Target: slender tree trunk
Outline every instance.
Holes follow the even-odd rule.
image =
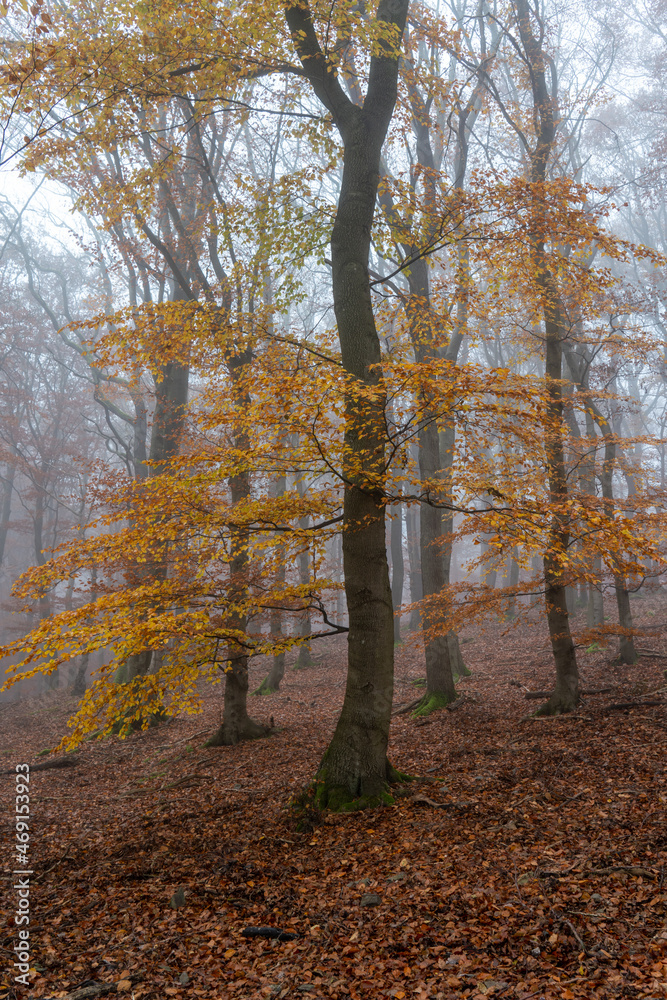
[[[546,220],[546,204],[543,190],[556,133],[554,98],[546,82],[541,23],[539,38],[535,37],[532,28],[532,11],[527,0],[514,0],[518,16],[519,32],[530,73],[537,135],[536,145],[530,151],[530,179],[533,191],[531,207],[534,223],[531,245],[532,261],[543,302],[545,334],[545,382],[546,400],[544,416],[545,453],[551,514],[544,557],[545,599],[549,634],[555,663],[556,681],[554,693],[547,703],[538,710],[538,714],[557,714],[573,710],[579,702],[579,680],[575,649],[570,630],[565,588],[566,584],[565,571],[569,542],[568,490],[564,449],[562,386],[562,356],[565,333],[564,314],[555,279],[549,269],[545,248]]]
[[[614,521],[613,473],[617,458],[616,434],[611,424],[588,393],[587,379],[588,366],[584,366],[582,359],[570,351],[568,355],[568,364],[579,389],[586,392],[587,421],[594,422],[599,427],[604,445],[604,456],[600,482],[605,514],[609,525]],[[635,663],[638,657],[634,646],[633,625],[629,594],[625,577],[619,568],[617,559],[611,557],[612,567],[619,622],[621,633],[619,637],[619,662],[630,664]],[[601,581],[598,602],[599,608],[599,625],[603,624]],[[594,591],[593,600],[589,599],[589,618],[594,615],[596,602]],[[600,582],[602,577],[602,563],[600,555],[596,559],[596,567]]]
[[[6,474],[3,480],[3,490],[2,509],[0,515],[0,568],[3,563],[10,522],[12,500],[16,470],[16,462],[8,462],[6,470]]]
[[[566,594],[565,564],[569,542],[569,516],[567,512],[568,491],[564,453],[561,388],[560,384],[562,355],[560,311],[554,316],[550,308],[545,317],[546,341],[546,369],[545,376],[547,396],[545,419],[545,445],[551,515],[547,541],[547,550],[544,555],[545,595],[548,625],[556,672],[556,683],[554,693],[547,703],[539,710],[539,714],[557,714],[573,710],[579,702],[579,680],[575,649],[570,630]],[[550,305],[554,308],[553,296]]]
[[[511,588],[517,587],[519,582],[520,570],[518,559],[518,552],[516,547],[512,547],[508,557],[507,576],[507,586]],[[508,600],[506,615],[509,621],[516,618],[516,595],[511,595]]]
[[[330,744],[322,760],[317,777],[317,801],[339,810],[358,800],[376,801],[384,795],[394,774],[387,757],[393,690],[393,613],[385,540],[385,509],[383,492],[386,400],[380,371],[381,351],[373,311],[368,266],[371,234],[379,177],[381,151],[393,113],[397,92],[398,52],[380,39],[371,58],[367,91],[362,108],[348,99],[338,80],[335,67],[321,51],[307,2],[286,8],[286,18],[305,73],[319,99],[331,113],[344,143],[343,176],[331,242],[333,295],[343,366],[349,377],[345,408],[345,482],[343,512],[343,557],[349,618],[347,683],[342,711]],[[400,43],[409,5],[408,0],[380,0],[375,19],[380,27],[392,25]]]
[[[233,641],[228,644],[225,677],[224,706],[222,723],[214,735],[207,741],[206,746],[235,745],[243,740],[253,739],[268,735],[269,728],[256,722],[249,717],[247,709],[247,698],[249,685],[248,672],[248,650],[241,643]],[[248,594],[249,548],[249,534],[247,528],[235,527],[230,541],[229,582],[229,592],[228,603],[230,608],[227,623],[231,632],[242,635],[247,633],[248,615],[245,607]],[[250,362],[249,352],[242,352],[229,359],[228,363],[235,400],[241,414],[247,410],[249,401],[243,391],[238,391],[239,378],[244,366]],[[250,472],[242,470],[229,479],[232,508],[245,501],[251,496]],[[249,454],[249,443],[246,430],[242,429],[236,435],[235,446],[240,454]]]
[[[294,669],[296,670],[305,669],[313,665],[309,640],[311,635],[311,619],[309,609],[301,612],[299,634],[304,641],[299,647]],[[299,554],[299,581],[302,586],[308,586],[310,582],[310,572],[311,556],[310,549],[307,545]],[[311,519],[307,516],[299,520],[300,528],[304,530],[308,528]],[[299,494],[303,495],[303,486],[298,484]]]
[[[603,626],[604,622],[604,601],[602,585],[602,559],[600,554],[596,554],[593,560],[592,571],[598,583],[590,582],[588,588],[587,615],[587,626],[593,628],[598,628]]]
[[[285,652],[282,651],[274,654],[271,667],[268,674],[254,694],[259,695],[274,693],[278,691],[285,672]],[[283,636],[282,621],[282,612],[277,608],[272,608],[270,615],[270,636],[277,644]],[[276,582],[280,585],[284,585],[286,577],[285,551],[283,542],[279,542],[276,548]],[[279,475],[272,483],[271,495],[276,498],[283,495],[286,489],[286,479],[285,475]]]
[[[426,502],[420,506],[420,552],[423,598],[433,598],[424,608],[421,616],[424,638],[426,669],[426,692],[417,710],[417,714],[426,714],[455,700],[456,696],[447,634],[446,589],[448,582],[445,573],[452,555],[443,552],[445,526],[441,504],[444,497],[442,465],[438,427],[436,421],[438,414],[436,401],[422,398],[423,422],[419,432],[419,469],[422,488],[427,493]],[[408,276],[410,291],[408,315],[415,358],[418,364],[427,364],[435,352],[433,332],[426,330],[431,317],[427,263],[424,259],[418,259],[411,267]]]
[[[619,621],[619,625],[622,630],[619,639],[619,663],[634,664],[638,658],[634,645],[632,616],[628,589],[624,574],[619,570],[617,560],[613,559],[613,574]],[[594,404],[591,408],[594,416],[598,421],[604,437],[605,453],[601,479],[603,500],[608,523],[614,522],[613,472],[616,456],[616,441],[611,426]]]
[[[403,599],[404,575],[403,540],[403,526],[402,505],[398,504],[393,509],[391,520],[391,541],[392,573],[391,578],[392,600],[394,612],[394,642],[401,642],[401,615],[400,610]]]
[[[409,567],[410,602],[414,605],[421,600],[423,595],[422,585],[420,551],[419,546],[419,507],[407,506],[406,511],[406,527]],[[419,610],[415,608],[411,613],[409,627],[411,631],[417,630],[421,623]]]
[[[336,534],[334,543],[335,547],[336,583],[344,584],[343,556],[342,549],[342,534]],[[345,589],[337,591],[336,602],[336,606],[337,622],[342,625],[347,623],[347,617]]]

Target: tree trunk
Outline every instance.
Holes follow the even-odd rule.
[[[135,475],[137,479],[146,479],[146,469],[151,478],[163,473],[170,459],[178,455],[186,418],[189,382],[189,365],[168,361],[155,372],[155,403],[149,453],[150,466],[145,466],[145,407],[139,394],[135,394],[134,402],[136,414],[134,430],[134,455]],[[152,649],[138,651],[128,657],[125,663],[119,665],[114,677],[115,683],[128,683],[151,672]],[[164,580],[168,570],[166,558],[156,558],[134,569],[139,577],[147,580]],[[176,286],[172,301],[186,301],[187,297],[180,286]]]
[[[89,663],[90,653],[85,653],[80,658],[72,684],[71,689],[71,693],[74,697],[81,698],[85,694],[86,688],[86,675]]]
[[[547,703],[538,710],[538,714],[558,714],[573,710],[579,702],[579,682],[575,649],[570,630],[565,591],[565,570],[569,541],[568,490],[564,450],[562,387],[562,346],[565,336],[564,313],[555,278],[550,271],[545,250],[546,210],[545,194],[540,192],[546,182],[547,166],[556,136],[554,99],[546,81],[545,70],[546,61],[542,49],[542,23],[538,39],[532,32],[532,11],[527,0],[515,0],[520,36],[530,73],[536,129],[536,143],[530,150],[530,178],[533,192],[531,206],[534,224],[531,240],[532,263],[543,303],[545,334],[545,382],[546,400],[544,417],[545,454],[547,470],[550,518],[546,551],[544,555],[545,599],[549,634],[555,662],[556,680],[554,693]]]
[[[206,746],[234,745],[243,740],[267,736],[271,729],[253,721],[248,715],[247,709],[248,679],[248,655],[246,647],[232,640],[227,647],[227,664],[225,668],[225,681],[223,722],[214,735],[207,741]],[[245,608],[248,592],[249,554],[248,549],[249,537],[247,528],[232,528],[230,541],[229,582],[229,592],[228,603],[231,609],[226,623],[231,631],[238,634],[246,634],[248,626],[248,615]],[[242,352],[228,359],[232,390],[239,413],[245,413],[250,405],[247,396],[236,389],[242,368],[250,361],[250,352]],[[245,469],[228,478],[232,508],[251,497],[250,473]],[[249,454],[249,442],[243,425],[235,436],[235,446],[241,456]]]
[[[614,585],[618,611],[619,625],[622,630],[619,636],[619,649],[618,662],[630,664],[635,663],[638,657],[634,646],[632,613],[631,612],[629,594],[625,577],[619,569],[617,560],[612,557]],[[591,404],[591,410],[600,427],[605,445],[605,451],[601,481],[605,511],[609,524],[614,521],[613,473],[616,456],[616,443],[613,431],[607,420],[594,404]]]
[[[313,666],[309,639],[311,634],[311,625],[310,610],[301,611],[299,634],[304,641],[299,647],[294,669],[299,670]],[[310,568],[311,556],[310,549],[307,545],[299,554],[299,581],[302,586],[308,586],[310,582]],[[300,529],[307,530],[311,519],[307,516],[299,520]],[[297,486],[300,496],[303,496],[303,485],[298,482]]]
[[[507,574],[507,587],[514,588],[518,586],[520,573],[520,568],[517,557],[518,553],[516,547],[513,547],[508,557]],[[512,620],[516,618],[516,595],[512,594],[508,599],[506,614],[507,620]]]
[[[426,714],[455,700],[456,696],[449,651],[446,609],[443,605],[447,583],[445,565],[449,566],[447,554],[443,552],[443,511],[439,504],[443,502],[444,491],[442,487],[443,476],[437,420],[437,402],[422,397],[423,420],[419,433],[419,469],[422,491],[426,493],[426,502],[420,506],[420,555],[423,598],[433,598],[433,602],[424,607],[421,616],[424,638],[426,669],[426,692],[415,714]],[[433,321],[430,308],[428,272],[426,260],[420,259],[413,263],[408,274],[410,293],[408,304],[408,316],[414,353],[417,363],[426,365],[435,352],[433,332],[424,333],[429,321]]]
[[[358,802],[376,802],[384,796],[394,771],[386,760],[393,694],[393,612],[385,540],[385,509],[383,492],[386,400],[380,371],[381,353],[372,304],[368,267],[371,233],[378,186],[381,151],[393,113],[397,92],[398,54],[393,45],[402,38],[409,0],[380,0],[375,17],[378,27],[391,26],[395,29],[393,44],[379,39],[371,58],[367,93],[362,108],[350,101],[338,81],[335,67],[321,51],[307,2],[286,8],[286,18],[305,73],[319,99],[332,115],[344,144],[342,183],[331,240],[333,295],[343,366],[349,377],[345,403],[345,437],[343,525],[343,557],[349,621],[347,682],[342,712],[317,774],[317,800],[320,805],[341,810]]]
[[[2,508],[0,516],[0,568],[3,564],[11,514],[11,507],[16,469],[16,462],[9,462],[7,465],[6,474],[3,480],[3,493]]]
[[[410,603],[415,604],[421,600],[423,595],[421,571],[421,564],[419,542],[419,507],[407,506],[406,511],[406,527],[409,567]],[[412,632],[420,627],[421,620],[419,611],[416,607],[411,613],[409,627]]]
[[[259,695],[274,693],[278,691],[285,672],[285,651],[274,654],[272,664],[269,672],[254,694]],[[282,612],[277,608],[272,608],[270,614],[270,636],[276,643],[283,637],[282,622]],[[285,584],[286,574],[284,544],[279,542],[276,549],[276,582],[281,585]],[[286,487],[286,479],[285,475],[279,475],[272,483],[271,495],[276,498],[284,494]]]
[[[404,575],[403,540],[403,528],[402,505],[398,504],[394,508],[391,519],[391,547],[392,569],[391,579],[392,601],[394,612],[394,642],[401,642],[401,615],[400,610],[403,599]]]
[[[597,579],[597,583],[590,582],[588,586],[587,621],[588,627],[595,628],[603,627],[604,621],[604,602],[602,584],[602,562],[601,555],[596,554],[593,561],[593,572]]]
[[[592,419],[600,430],[604,444],[604,458],[600,479],[604,509],[608,524],[612,525],[614,518],[613,474],[617,456],[616,434],[611,424],[587,392],[587,419]],[[633,664],[638,658],[634,645],[632,616],[626,579],[619,567],[618,561],[612,554],[611,559],[620,628],[618,661],[622,663]],[[588,391],[587,377],[588,365],[584,366],[583,359],[568,351],[568,364],[580,390]],[[600,582],[602,576],[601,555],[596,559]],[[601,623],[603,623],[602,608],[602,594],[599,599]]]

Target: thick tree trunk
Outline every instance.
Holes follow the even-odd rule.
[[[393,693],[393,612],[385,540],[385,509],[383,492],[386,400],[380,373],[381,351],[373,312],[368,267],[371,233],[378,185],[381,151],[394,108],[397,92],[398,54],[390,43],[379,40],[370,62],[368,88],[362,108],[350,101],[341,87],[334,67],[320,49],[308,4],[286,7],[286,18],[305,73],[319,99],[331,113],[344,143],[343,174],[331,245],[334,306],[344,368],[349,376],[345,413],[345,481],[343,511],[343,556],[349,621],[347,686],[340,718],[317,775],[317,799],[320,805],[340,809],[360,800],[370,802],[381,800],[392,774],[387,752]],[[409,0],[380,0],[376,15],[378,27],[392,26],[402,38]]]
[[[133,447],[135,474],[136,479],[152,478],[163,473],[170,459],[178,455],[186,417],[189,381],[189,365],[168,361],[155,372],[155,404],[148,457],[151,464],[146,466],[146,412],[142,397],[135,393],[134,401],[136,416]],[[147,649],[132,654],[117,668],[114,678],[115,683],[126,683],[147,675],[151,668],[153,650]],[[147,581],[165,579],[168,569],[166,560],[157,558],[134,568],[138,577]],[[177,285],[173,297],[173,301],[185,301],[187,297],[181,288]]]
[[[638,658],[634,645],[633,630],[633,622],[631,610],[629,593],[624,576],[616,575],[614,580],[619,622],[620,627],[624,630],[619,637],[619,662],[627,664],[634,664]]]

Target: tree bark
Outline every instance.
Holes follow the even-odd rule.
[[[406,510],[406,527],[409,567],[410,602],[414,605],[423,598],[420,551],[419,544],[419,507],[408,506]],[[419,629],[421,621],[419,610],[415,608],[411,613],[409,626],[411,631]]]
[[[613,524],[614,515],[613,475],[617,457],[616,434],[611,424],[589,394],[586,374],[589,366],[584,364],[582,358],[568,350],[567,362],[579,390],[588,393],[586,400],[587,419],[599,427],[604,445],[604,456],[600,480],[605,515],[608,523]],[[633,625],[629,594],[625,577],[619,568],[618,561],[612,555],[611,559],[620,630],[619,639],[619,663],[634,664],[638,657],[634,646]],[[602,575],[601,555],[596,560],[600,582],[599,605],[599,625],[603,624],[601,583]],[[593,601],[589,600],[589,613],[592,605],[595,609],[595,595]]]
[[[443,510],[439,505],[444,497],[441,487],[443,475],[437,419],[437,403],[423,398],[421,404],[424,410],[422,425],[419,432],[419,471],[426,502],[420,506],[420,554],[423,597],[433,597],[436,603],[424,608],[421,616],[424,635],[426,670],[426,692],[416,711],[420,714],[426,714],[455,700],[456,696],[447,633],[446,613],[442,606],[448,581],[444,572],[452,553],[443,553]],[[408,273],[410,296],[408,304],[408,316],[414,353],[417,364],[427,364],[435,352],[433,332],[425,329],[431,320],[430,293],[426,261],[422,257],[412,264]]]
[[[148,477],[152,478],[164,472],[170,460],[178,455],[186,418],[189,383],[189,365],[178,362],[167,362],[155,372],[155,406],[150,441]],[[142,400],[137,393],[134,401],[137,417],[134,429],[134,443],[135,475],[137,479],[146,479],[145,450],[145,408]],[[119,667],[114,678],[117,683],[127,683],[150,672],[154,651],[147,649],[132,654]],[[167,575],[167,561],[163,558],[153,560],[140,568],[139,576],[149,580],[163,580]],[[187,301],[189,296],[176,284],[172,301]]]
[[[313,665],[309,640],[311,633],[311,625],[310,610],[301,611],[299,634],[304,641],[299,647],[294,669],[296,670],[305,669]],[[307,586],[310,582],[310,567],[311,559],[310,548],[306,545],[299,555],[299,581],[302,586]],[[307,516],[299,520],[299,527],[304,530],[309,527],[309,517]],[[300,496],[303,496],[303,484],[298,482],[297,487]]]
[[[536,129],[536,144],[529,151],[534,226],[531,238],[532,261],[537,284],[542,295],[545,333],[545,383],[546,399],[544,417],[545,452],[550,512],[547,547],[544,557],[545,599],[549,634],[555,663],[556,681],[554,693],[537,714],[551,715],[572,711],[579,702],[579,680],[575,649],[571,634],[567,608],[565,566],[569,542],[568,488],[565,462],[562,391],[562,357],[565,334],[563,309],[556,282],[549,268],[545,247],[546,194],[544,190],[548,162],[552,152],[556,134],[554,97],[547,85],[545,71],[546,59],[542,49],[542,27],[540,23],[540,39],[534,36],[531,23],[532,12],[527,0],[514,0],[518,18],[519,34],[530,73]]]
[[[403,525],[402,506],[399,504],[394,507],[391,518],[390,536],[391,540],[392,571],[391,578],[392,601],[394,612],[394,642],[401,642],[401,615],[400,610],[403,598],[404,576],[403,537]]]
[[[14,482],[16,471],[16,461],[7,463],[6,474],[3,480],[3,493],[2,510],[0,516],[0,567],[2,567],[9,530]]]
[[[343,366],[349,377],[345,406],[345,447],[343,523],[343,558],[349,619],[347,684],[342,712],[317,776],[317,800],[320,805],[341,810],[357,802],[375,802],[385,796],[393,771],[386,758],[393,696],[393,613],[385,539],[385,509],[383,492],[386,402],[380,369],[381,353],[372,304],[368,267],[371,234],[379,177],[381,151],[392,116],[397,95],[398,53],[409,5],[408,0],[380,0],[375,19],[378,27],[394,29],[394,45],[380,38],[371,57],[367,92],[362,107],[350,101],[339,82],[335,67],[322,53],[307,3],[286,7],[286,19],[305,74],[319,99],[332,115],[344,143],[343,176],[331,241],[333,295]]]
[[[254,694],[261,695],[274,693],[278,691],[285,672],[285,652],[274,653],[271,669]],[[284,585],[286,577],[286,570],[284,544],[279,541],[276,551],[276,583]],[[270,637],[277,642],[282,638],[282,612],[277,608],[272,608],[270,614]],[[274,498],[282,496],[286,488],[286,478],[283,474],[273,480],[271,494]]]
[[[224,706],[222,723],[214,735],[206,742],[206,746],[235,745],[243,740],[253,739],[268,735],[269,728],[256,722],[249,717],[247,709],[248,680],[248,649],[239,642],[232,641],[228,644],[225,677]],[[249,551],[249,534],[247,528],[237,527],[231,530],[230,547],[228,604],[230,609],[226,622],[230,630],[239,635],[247,634],[248,616],[245,608],[248,591]],[[250,351],[239,353],[228,359],[228,364],[234,397],[240,413],[246,412],[249,400],[237,387],[242,369],[250,360]],[[251,494],[250,472],[243,469],[229,479],[230,498],[232,508],[248,499]],[[240,454],[249,454],[250,447],[246,431],[242,427],[235,435],[235,446]]]

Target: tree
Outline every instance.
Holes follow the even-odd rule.
[[[334,59],[322,49],[309,3],[290,4],[284,11],[304,73],[318,99],[331,115],[343,141],[343,175],[331,240],[333,297],[343,366],[348,376],[346,405],[343,525],[343,557],[349,618],[347,683],[343,707],[332,739],[317,773],[319,804],[339,809],[358,799],[375,800],[384,795],[394,772],[386,757],[393,692],[393,611],[385,542],[385,510],[383,490],[385,435],[385,400],[380,369],[380,344],[374,317],[368,267],[371,233],[379,180],[381,153],[396,101],[400,43],[408,11],[408,0],[380,0],[373,23],[377,35],[370,47],[370,66],[364,104],[353,103],[341,86]],[[341,30],[343,46],[351,43]]]

